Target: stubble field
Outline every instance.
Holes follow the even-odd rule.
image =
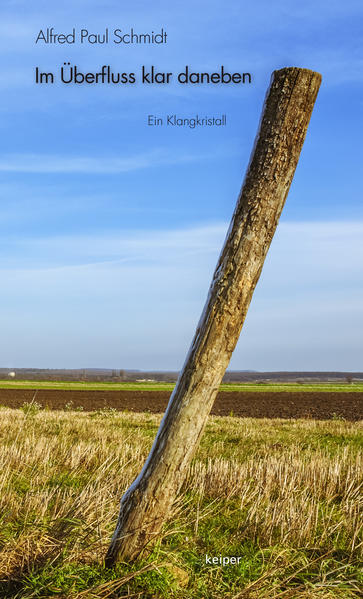
[[[164,530],[151,556],[132,564],[121,563],[115,571],[104,570],[102,562],[115,521],[120,497],[139,471],[149,451],[162,416],[155,414],[120,412],[107,405],[89,412],[41,409],[40,403],[24,403],[22,409],[2,408],[0,412],[0,595],[9,599],[58,597],[73,599],[129,598],[232,599],[350,599],[360,597],[362,465],[361,447],[362,428],[360,423],[348,421],[336,416],[332,420],[243,418],[212,416],[175,507],[175,514]],[[224,566],[206,564],[206,556],[241,556],[240,564]]]

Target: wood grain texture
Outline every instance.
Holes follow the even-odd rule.
[[[148,458],[140,474],[121,499],[119,518],[106,558],[106,566],[111,567],[118,560],[133,559],[150,546],[170,513],[176,496],[184,480],[191,460],[196,450],[220,384],[236,344],[294,175],[321,80],[320,74],[305,69],[285,68],[273,73],[250,161],[229,229],[212,281],[205,306],[184,365]]]

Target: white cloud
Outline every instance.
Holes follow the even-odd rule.
[[[143,231],[76,237],[65,237],[18,241],[13,248],[14,260],[11,268],[1,269],[3,335],[6,340],[0,352],[0,363],[27,364],[55,366],[100,365],[166,369],[178,368],[182,363],[204,303],[213,271],[227,227],[226,222],[197,228],[172,231]],[[281,224],[271,247],[261,279],[256,289],[244,329],[231,363],[232,368],[279,369],[361,369],[363,310],[363,223],[286,223]]]
[[[116,174],[171,164],[189,163],[210,158],[219,154],[217,150],[213,153],[193,154],[189,153],[176,155],[161,149],[155,149],[149,152],[140,153],[130,157],[116,158],[112,156],[80,156],[37,154],[11,154],[0,156],[0,172],[46,173],[108,174]]]
[[[160,268],[165,264],[174,264],[190,257],[202,254],[214,254],[221,245],[227,229],[227,224],[217,224],[206,226],[177,230],[158,231],[154,230],[140,231],[123,231],[92,235],[43,237],[35,239],[31,238],[3,239],[3,253],[2,264],[4,268],[28,269],[32,271],[73,268],[89,268],[96,265],[117,265],[123,263],[132,264],[134,268],[151,264]]]

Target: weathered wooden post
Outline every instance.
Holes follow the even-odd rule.
[[[105,561],[106,566],[111,567],[116,561],[136,558],[157,535],[168,516],[176,496],[185,478],[189,464],[196,450],[220,384],[239,336],[249,305],[291,184],[321,80],[321,75],[309,70],[297,68],[285,68],[274,72],[266,97],[261,120],[248,168],[231,223],[213,278],[205,306],[187,357],[148,458],[141,472],[121,499],[119,518]]]

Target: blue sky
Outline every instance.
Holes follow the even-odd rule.
[[[1,73],[0,118],[0,264],[2,281],[0,366],[180,369],[199,317],[247,165],[271,72],[285,66],[300,66],[320,71],[324,78],[290,194],[230,366],[235,369],[280,370],[362,370],[363,284],[362,280],[363,228],[361,165],[362,161],[362,2],[307,1],[300,5],[286,1],[174,2],[135,2],[66,0],[61,4],[3,0],[0,28]],[[139,72],[142,65],[156,65],[160,70],[178,72],[188,64],[197,71],[216,71],[222,63],[229,71],[252,72],[253,84],[241,86],[147,86],[139,84],[131,86],[37,86],[34,82],[34,67],[57,72],[65,60],[87,71],[98,71],[103,64],[110,64],[114,71]],[[105,27],[144,32],[166,30],[169,38],[165,46],[48,46],[34,43],[39,30],[49,27],[67,34],[74,27],[101,33]],[[147,114],[175,114],[182,116],[227,114],[227,127],[195,129],[147,126]]]

